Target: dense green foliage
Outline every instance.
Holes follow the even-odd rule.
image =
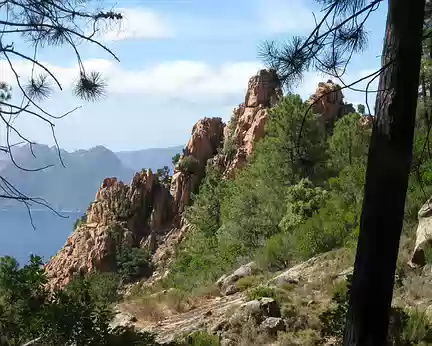
[[[84,277],[78,277],[73,280],[68,284],[67,289],[69,292],[73,292],[79,290],[82,285],[88,286],[88,292],[92,300],[106,305],[119,301],[121,297],[119,291],[121,283],[121,276],[116,273],[104,273],[94,272]]]
[[[372,130],[359,113],[345,115],[335,123],[330,136],[315,115],[305,115],[307,107],[297,95],[288,95],[271,111],[265,130],[265,137],[257,143],[255,150],[246,167],[237,173],[234,180],[224,180],[214,166],[207,166],[206,176],[185,215],[191,226],[191,231],[179,249],[166,284],[189,289],[209,283],[228,270],[250,260],[257,260],[262,267],[274,270],[282,269],[293,263],[336,248],[355,246],[358,234],[369,139]],[[412,234],[412,226],[416,223],[418,209],[432,192],[432,160],[428,154],[427,126],[419,120],[416,130],[413,166],[406,206],[405,231]],[[420,105],[418,118],[424,116]],[[363,107],[359,107],[359,112],[364,113]]]
[[[209,334],[205,332],[195,332],[186,336],[182,342],[179,342],[179,346],[219,346],[220,344],[219,337],[214,335]]]
[[[220,255],[217,233],[220,225],[220,203],[225,189],[224,187],[225,183],[221,178],[221,174],[215,169],[208,167],[206,176],[203,183],[200,188],[200,194],[193,197],[194,201],[193,205],[186,210],[186,218],[191,221],[191,228],[189,235],[183,243],[183,247],[177,259],[176,263],[169,276],[166,284],[184,288],[189,287],[199,287],[215,280],[219,275],[225,271],[232,261],[232,258],[225,258]]]
[[[365,106],[362,104],[358,104],[357,108],[357,112],[362,115],[366,114],[365,113]]]
[[[170,170],[168,166],[164,166],[163,168],[159,168],[157,169],[155,174],[158,179],[158,180],[162,186],[164,186],[167,188],[169,188],[171,181]]]
[[[116,247],[115,256],[116,273],[120,276],[124,283],[131,282],[144,277],[148,277],[152,274],[151,256],[147,249],[138,247],[133,247],[124,239],[125,231],[119,224],[112,224],[108,230],[108,233],[114,242]]]
[[[157,345],[153,336],[147,333],[137,333],[132,330],[120,328],[113,329],[108,325],[113,315],[108,303],[115,298],[112,292],[115,284],[101,276],[88,279],[75,279],[65,290],[50,292],[47,287],[47,278],[40,258],[32,256],[29,263],[21,268],[13,258],[7,257],[0,258],[0,326],[1,344],[9,346],[21,345],[28,341],[40,338],[40,344],[56,346],[74,344],[78,346],[91,345],[105,345],[109,346],[126,345]],[[102,287],[97,288],[102,282],[109,283],[110,290],[106,290]],[[110,295],[105,293],[111,291]]]
[[[305,115],[307,107],[297,95],[288,95],[271,111],[265,130],[265,137],[257,143],[256,148],[247,166],[237,173],[234,180],[223,180],[215,167],[207,166],[207,176],[203,181],[191,207],[187,210],[186,217],[191,225],[192,230],[178,252],[177,260],[172,266],[168,283],[183,287],[199,286],[214,279],[228,269],[251,259],[256,259],[263,266],[272,269],[280,269],[295,261],[338,247],[353,243],[358,225],[368,141],[370,129],[360,126],[360,114],[347,115],[336,123],[332,136],[328,135],[315,115]]]
[[[175,154],[172,158],[172,162],[173,166],[177,166],[176,165],[179,161],[181,155],[182,154],[179,153]]]
[[[181,158],[178,162],[177,166],[179,170],[185,173],[192,174],[196,173],[198,171],[199,167],[199,163],[197,159],[193,156],[189,155]]]
[[[135,280],[144,277],[149,277],[152,271],[151,264],[151,257],[149,253],[146,249],[140,248],[127,248],[119,246],[117,249],[116,256],[117,272],[122,278],[126,282]]]

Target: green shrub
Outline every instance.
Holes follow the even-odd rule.
[[[224,142],[222,153],[226,156],[228,160],[232,160],[235,156],[237,152],[237,146],[234,138],[232,137],[228,137]]]
[[[283,332],[278,334],[278,346],[314,346],[321,345],[322,341],[319,334],[316,330],[310,329],[307,329],[294,332]]]
[[[286,213],[280,223],[280,228],[286,232],[290,231],[309,218],[318,211],[327,197],[328,193],[327,191],[319,187],[314,187],[312,183],[309,179],[301,179],[298,183],[288,188],[286,197],[287,209]]]
[[[166,306],[171,310],[178,312],[184,312],[188,310],[189,300],[190,296],[184,291],[183,291],[176,289],[171,289],[162,297],[163,296],[159,297],[164,299],[163,300]]]
[[[210,165],[206,166],[206,174],[204,179],[199,188],[199,194],[192,196],[193,204],[186,208],[184,215],[190,226],[185,238],[178,249],[177,255],[175,261],[171,264],[168,277],[165,281],[166,287],[175,287],[187,290],[191,290],[214,283],[224,272],[230,269],[234,265],[237,254],[236,249],[221,246],[218,239],[218,230],[220,226],[221,217],[220,212],[220,205],[226,190],[226,180],[222,179],[222,174],[218,169]]]
[[[86,223],[87,219],[87,212],[85,213],[81,216],[75,220],[73,227],[73,230],[77,229],[80,226]]]
[[[365,106],[362,104],[358,104],[357,107],[357,111],[360,115],[364,115],[365,113]]]
[[[78,281],[85,281],[89,286],[89,290],[91,297],[94,302],[101,303],[106,305],[117,302],[120,298],[119,290],[120,286],[121,278],[117,273],[105,273],[93,272],[83,278],[82,277],[78,277],[72,280],[68,285],[66,289],[71,292],[77,289],[75,288],[83,284]]]
[[[170,171],[168,166],[164,166],[163,168],[158,168],[155,174],[155,175],[161,185],[166,187],[169,188],[171,181]]]
[[[48,291],[46,274],[40,257],[31,256],[29,264],[20,268],[17,262],[11,257],[0,258],[0,331],[2,338],[1,344],[7,346],[20,345],[40,337],[40,343],[47,346],[70,345],[90,345],[113,346],[127,345],[156,346],[155,337],[148,333],[138,333],[128,328],[118,328],[112,329],[109,324],[113,316],[111,309],[100,299],[94,299],[94,293],[89,280],[77,280],[65,290]]]
[[[199,167],[199,161],[193,156],[189,155],[181,158],[181,159],[178,163],[178,169],[183,172],[185,173],[192,174],[198,173]]]
[[[278,233],[268,239],[262,249],[259,250],[257,254],[257,262],[261,267],[266,268],[270,270],[281,270],[287,268],[292,262],[296,256],[296,246],[295,242],[296,240],[292,234],[282,233]]]
[[[183,346],[219,346],[220,344],[219,337],[214,335],[209,334],[205,332],[199,331],[201,332],[195,332],[186,336],[184,342],[180,344]]]
[[[307,259],[318,254],[342,247],[350,239],[353,232],[357,229],[360,214],[341,205],[340,197],[334,196],[314,215],[296,228],[293,233],[296,240],[296,250],[299,258]]]
[[[336,122],[333,134],[329,141],[330,165],[337,170],[341,170],[345,167],[353,165],[356,162],[360,162],[363,166],[366,161],[371,132],[371,129],[361,125],[361,116],[355,113],[351,113],[344,116]]]
[[[415,309],[407,313],[408,317],[403,325],[402,340],[406,342],[409,342],[414,345],[424,343],[428,345],[432,344],[432,321],[430,321],[425,311]]]
[[[182,154],[178,153],[172,157],[172,162],[173,166],[176,166],[180,159],[181,155]]]
[[[153,269],[151,263],[151,255],[146,248],[130,247],[124,244],[124,239],[125,231],[120,224],[116,223],[111,224],[107,232],[114,243],[116,247],[115,260],[117,272],[124,282],[130,282],[140,278],[147,277],[151,275]]]
[[[249,288],[256,286],[260,283],[262,282],[264,277],[262,275],[258,276],[252,275],[253,276],[248,276],[240,278],[236,283],[236,287],[241,291],[244,291]]]
[[[321,329],[321,335],[323,338],[332,337],[336,339],[338,344],[342,341],[344,332],[346,315],[348,311],[349,301],[349,292],[351,285],[352,276],[348,276],[345,286],[338,286],[335,291],[333,295],[332,300],[333,306],[328,309],[322,313],[319,317],[322,326]]]
[[[249,289],[246,293],[246,300],[249,301],[254,300],[258,300],[262,298],[267,297],[276,299],[277,297],[277,293],[275,289],[275,288],[264,285],[262,285]]]
[[[291,319],[296,317],[297,315],[298,317],[299,312],[296,306],[291,303],[286,303],[282,305],[281,310],[281,316],[286,319]]]
[[[147,250],[142,248],[126,248],[118,247],[116,254],[117,271],[124,281],[127,282],[133,281],[140,278],[150,276],[152,272],[151,256]]]

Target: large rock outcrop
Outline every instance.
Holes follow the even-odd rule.
[[[418,213],[418,226],[416,234],[416,241],[414,251],[411,260],[412,264],[416,266],[424,266],[426,263],[425,252],[428,248],[432,248],[432,198],[430,198],[421,208]]]
[[[139,247],[145,240],[153,234],[164,233],[171,225],[172,218],[174,214],[174,206],[172,197],[166,188],[160,184],[157,177],[149,170],[140,172],[135,175],[130,185],[125,184],[115,178],[106,178],[96,195],[95,200],[88,208],[87,217],[77,228],[68,239],[64,247],[46,265],[47,274],[53,287],[64,287],[74,275],[83,275],[91,271],[116,271],[115,255],[117,247],[121,246],[125,248]]]
[[[180,158],[173,175],[171,186],[171,192],[174,198],[177,214],[181,214],[189,203],[192,193],[195,192],[205,172],[205,168],[208,160],[216,155],[223,139],[223,134],[225,125],[220,118],[205,118],[198,121],[193,127],[191,137],[187,144],[183,154]]]
[[[334,123],[344,115],[355,112],[355,110],[352,104],[345,104],[343,100],[344,96],[339,85],[334,83],[330,79],[326,82],[320,82],[314,94],[312,94],[307,102],[312,108],[313,113],[320,114],[320,120],[325,127],[330,130],[332,129]]]
[[[282,91],[280,82],[275,71],[271,69],[262,69],[254,76],[250,78],[248,85],[244,102],[234,109],[231,119],[224,131],[224,140],[222,153],[214,158],[214,164],[223,169],[225,177],[232,177],[235,170],[243,167],[248,157],[252,152],[256,142],[264,136],[264,130],[268,117],[268,112],[271,107],[275,106],[277,102],[282,96]]]

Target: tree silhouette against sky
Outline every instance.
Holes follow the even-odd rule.
[[[356,258],[343,345],[358,346],[383,346],[386,341],[396,264],[403,223],[405,201],[412,156],[413,139],[418,93],[422,42],[428,38],[423,33],[425,1],[388,0],[388,10],[382,57],[381,68],[369,75],[354,81],[346,82],[346,71],[353,55],[361,52],[367,43],[365,25],[370,15],[384,4],[384,0],[314,0],[322,6],[323,16],[308,37],[295,37],[288,44],[266,43],[260,48],[260,53],[269,66],[277,70],[281,79],[287,86],[300,79],[307,70],[314,69],[332,76],[340,81],[342,88],[366,93],[366,105],[368,114],[374,114],[372,135],[369,149],[364,196]],[[374,113],[370,108],[367,96],[371,92],[377,92]],[[370,85],[379,77],[378,90],[370,90]],[[356,85],[367,80],[367,89],[359,89]]]
[[[22,133],[16,123],[16,119],[21,116],[37,118],[51,128],[53,137],[59,156],[59,160],[63,164],[55,133],[55,121],[66,116],[78,108],[73,109],[63,114],[53,114],[41,106],[41,101],[50,97],[55,89],[62,90],[62,85],[50,67],[38,59],[38,53],[43,49],[49,47],[64,46],[70,49],[76,59],[79,71],[74,87],[73,92],[78,98],[89,101],[96,101],[104,95],[105,83],[99,72],[86,70],[83,64],[80,53],[80,44],[85,43],[97,46],[111,56],[118,60],[114,53],[96,39],[97,34],[111,24],[122,19],[122,15],[112,10],[105,10],[90,6],[91,2],[83,0],[0,0],[0,56],[12,72],[14,81],[0,81],[0,123],[5,130],[4,137],[1,142],[0,151],[7,154],[12,162],[19,168],[26,171],[40,171],[51,166],[39,167],[35,169],[30,169],[19,165],[14,158],[12,147],[21,144],[27,144],[33,155],[33,141]],[[28,196],[18,190],[6,179],[0,176],[0,198],[16,200],[23,203],[28,209],[33,203],[49,207],[48,202],[34,196]],[[27,63],[31,70],[29,80],[23,80],[20,76],[15,64],[23,62]],[[30,43],[31,49],[23,50],[16,47],[24,41]],[[16,85],[12,91],[11,84]]]

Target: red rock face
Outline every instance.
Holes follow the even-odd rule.
[[[172,179],[171,188],[171,192],[173,196],[177,214],[181,214],[189,203],[192,193],[195,192],[205,172],[205,168],[208,160],[215,156],[223,138],[224,124],[221,118],[205,118],[198,121],[193,127],[191,137],[179,161],[179,165],[175,170]],[[182,160],[187,160],[188,156],[196,160],[197,168],[194,173],[187,172],[180,169]]]
[[[170,227],[174,212],[172,197],[167,189],[160,185],[151,171],[143,171],[135,175],[130,185],[125,184],[115,178],[106,178],[97,193],[94,201],[89,207],[87,213],[87,222],[77,228],[68,239],[65,245],[47,264],[45,269],[53,287],[63,287],[71,280],[74,275],[82,275],[95,270],[102,271],[116,271],[114,258],[117,246],[129,248],[138,246],[144,238],[153,233],[163,232],[166,228]]]
[[[280,83],[275,71],[263,69],[259,71],[256,75],[250,78],[246,92],[245,101],[233,110],[233,114],[230,122],[226,127],[224,139],[224,148],[230,142],[234,147],[235,152],[228,157],[226,153],[224,159],[220,155],[214,159],[214,164],[217,164],[224,172],[224,176],[229,178],[233,177],[235,171],[243,167],[246,163],[248,157],[253,151],[255,143],[264,136],[264,131],[268,116],[268,110],[275,105],[282,96],[282,92]]]
[[[198,121],[193,127],[190,140],[188,142],[185,150],[186,154],[196,158],[201,166],[205,166],[208,159],[212,157],[217,153],[217,149],[220,147],[223,136],[223,132],[225,125],[220,118],[205,118]]]
[[[324,125],[328,124],[330,125],[343,116],[349,113],[355,112],[355,110],[351,104],[346,104],[343,102],[344,96],[339,85],[335,84],[330,79],[326,83],[322,82],[318,84],[318,87],[314,94],[313,93],[307,102],[309,105],[313,105],[312,110],[313,112],[321,115],[320,118],[323,124]]]

